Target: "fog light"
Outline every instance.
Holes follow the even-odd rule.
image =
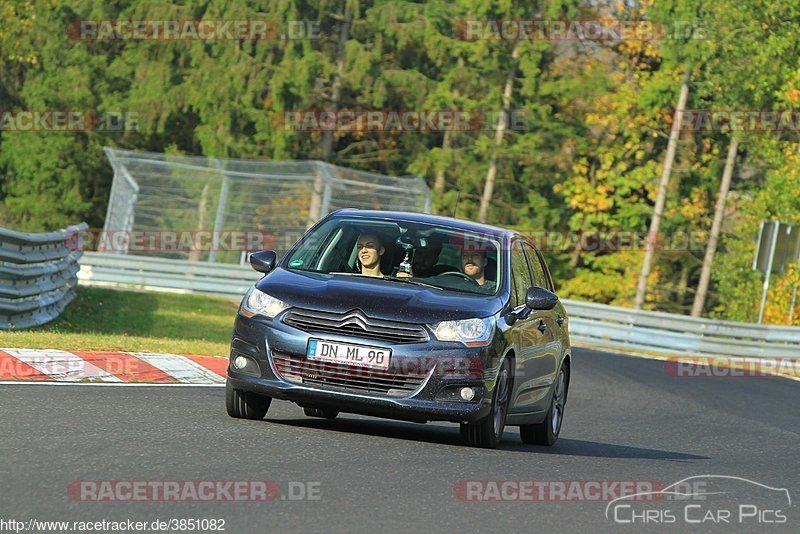
[[[461,398],[465,401],[470,401],[474,398],[475,394],[475,392],[473,388],[469,387],[465,387],[461,388],[460,393]]]
[[[242,369],[246,367],[248,362],[246,358],[242,356],[238,356],[233,360],[234,367],[238,369]]]

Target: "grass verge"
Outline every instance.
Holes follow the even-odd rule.
[[[78,296],[56,321],[34,329],[19,331],[0,331],[0,347],[12,348],[154,352],[227,356],[237,303],[227,299],[203,296],[154,292],[126,291],[78,286]]]

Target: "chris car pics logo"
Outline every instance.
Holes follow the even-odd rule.
[[[788,489],[768,485],[742,477],[722,475],[698,475],[685,478],[656,491],[622,496],[609,502],[605,509],[606,520],[617,524],[650,525],[662,524],[712,526],[744,525],[748,527],[786,524],[789,520],[789,513],[792,503]]]

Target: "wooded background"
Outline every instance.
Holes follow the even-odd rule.
[[[800,103],[800,4],[796,0],[492,1],[340,1],[152,0],[112,1],[0,0],[0,110],[88,110],[137,114],[136,130],[73,132],[0,132],[0,225],[26,231],[52,230],[81,220],[102,228],[112,176],[102,146],[224,157],[263,159],[321,159],[345,166],[394,175],[418,174],[434,189],[433,211],[515,228],[522,231],[645,232],[651,228],[674,116],[684,80],[688,110],[797,110]],[[750,269],[760,219],[800,223],[800,134],[791,130],[753,132],[679,131],[658,228],[666,237],[682,231],[700,237],[700,245],[654,253],[643,307],[682,313],[692,310],[715,214],[722,235],[709,262],[709,293],[699,304],[704,315],[753,322],[758,314],[762,276]],[[69,35],[69,24],[86,19],[233,20],[316,21],[320,38],[248,41],[80,40]],[[461,110],[487,113],[505,109],[524,113],[525,129],[428,132],[306,132],[284,128],[286,110]],[[633,306],[645,253],[641,250],[589,251],[569,249],[546,252],[562,297]],[[618,20],[649,21],[671,29],[687,22],[697,32],[665,39],[597,40],[543,40],[463,39],[464,20]],[[792,287],[800,281],[797,265],[773,279],[765,323],[786,324]],[[727,158],[730,169],[730,194],[724,195],[723,171]]]

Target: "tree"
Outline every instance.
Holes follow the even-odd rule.
[[[697,317],[701,315],[705,302],[711,274],[711,268],[716,251],[722,224],[738,148],[738,139],[734,135],[731,138],[715,210],[714,217],[701,272],[700,279],[690,316]]]
[[[670,133],[667,151],[658,188],[658,193],[649,228],[649,244],[646,248],[637,286],[636,296],[634,302],[634,309],[641,309],[644,302],[654,254],[661,223],[663,212],[667,197],[667,192],[680,133],[682,112],[686,109],[686,104],[688,96],[690,71],[688,69],[680,86],[680,92],[675,110],[672,128]]]

